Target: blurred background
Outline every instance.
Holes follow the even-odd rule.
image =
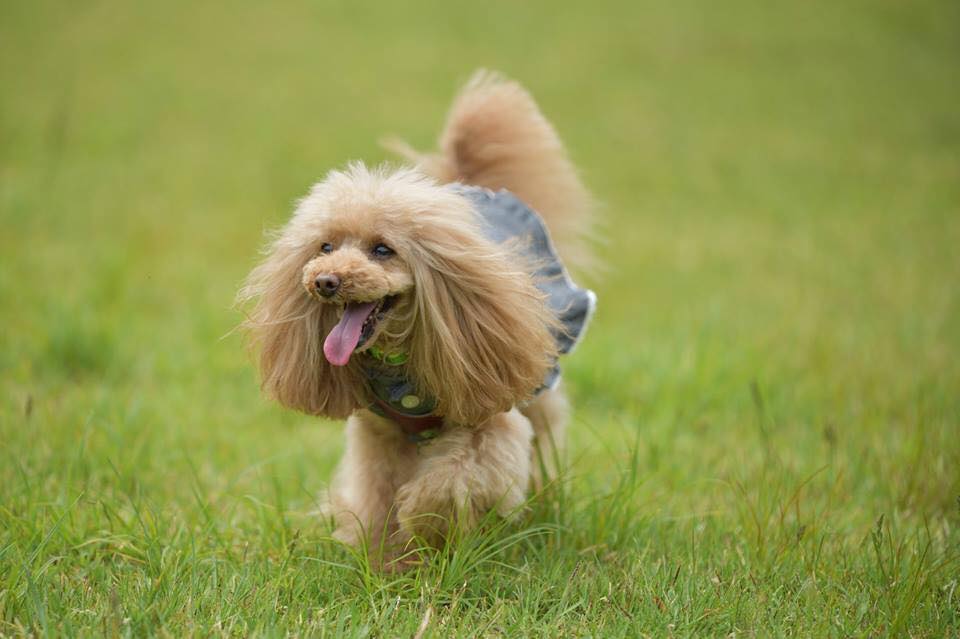
[[[577,408],[571,444],[572,465],[588,484],[602,486],[628,443],[636,447],[645,477],[640,500],[664,516],[723,508],[715,478],[769,486],[771,463],[787,485],[828,467],[813,485],[857,504],[837,516],[864,531],[882,510],[920,518],[954,516],[960,485],[960,363],[960,3],[947,1],[653,2],[287,2],[43,2],[0,5],[0,433],[4,500],[66,500],[77,486],[107,494],[120,480],[173,509],[191,501],[187,471],[225,494],[282,492],[307,509],[340,455],[340,427],[279,409],[260,397],[253,367],[234,328],[242,318],[232,299],[263,243],[264,231],[284,223],[296,199],[329,170],[356,158],[375,163],[388,159],[377,140],[395,134],[422,148],[433,145],[454,90],[478,67],[494,68],[526,84],[556,126],[601,204],[604,274],[586,282],[599,293],[599,313],[582,347],[564,363]],[[82,462],[65,464],[80,447],[87,452]]]
[[[595,321],[580,348],[562,364],[576,410],[570,432],[570,499],[534,521],[557,523],[556,536],[517,548],[502,564],[526,566],[500,584],[497,567],[469,572],[476,617],[438,610],[470,635],[491,606],[528,625],[513,634],[587,635],[647,618],[665,634],[796,633],[810,636],[896,633],[917,622],[935,637],[956,626],[955,578],[960,510],[960,3],[953,0],[475,2],[5,1],[0,4],[0,632],[103,632],[250,633],[256,628],[304,632],[304,617],[323,630],[325,610],[347,623],[397,609],[401,598],[373,581],[355,590],[316,510],[342,447],[342,425],[288,412],[265,400],[237,327],[236,290],[257,259],[266,230],[282,225],[310,185],[349,160],[389,160],[377,140],[397,134],[421,149],[432,146],[454,92],[479,67],[496,69],[528,86],[557,128],[600,203],[603,274],[584,280],[600,297]],[[399,620],[386,635],[411,636],[424,615],[417,598],[436,586],[412,581]],[[468,579],[455,572],[438,577],[437,602],[458,601]],[[582,592],[581,608],[568,606],[568,592]],[[622,608],[592,608],[620,595]]]

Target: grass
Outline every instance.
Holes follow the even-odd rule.
[[[592,3],[589,10],[543,2],[366,6],[358,3],[127,3],[5,2],[0,12],[0,634],[98,635],[557,636],[956,636],[960,631],[960,250],[960,12],[956,3],[927,1]],[[312,181],[349,159],[383,160],[376,139],[397,132],[423,147],[432,140],[454,87],[477,66],[495,67],[527,83],[556,123],[605,208],[607,275],[592,282],[601,300],[594,326],[564,370],[577,407],[564,480],[534,500],[519,525],[493,521],[409,575],[380,575],[329,538],[317,501],[343,446],[339,426],[284,411],[264,400],[237,335],[232,299],[268,228],[281,223]]]

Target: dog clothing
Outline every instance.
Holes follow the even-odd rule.
[[[552,330],[560,355],[571,352],[584,334],[596,304],[596,297],[593,291],[577,286],[568,274],[551,242],[547,228],[541,216],[505,189],[495,192],[483,188],[456,184],[449,187],[470,201],[479,219],[480,227],[487,238],[498,244],[513,242],[535,268],[532,274],[536,286],[546,297],[546,302],[559,320],[559,326]],[[418,394],[414,384],[403,375],[402,365],[406,358],[401,355],[385,355],[377,349],[370,348],[363,369],[373,400],[370,410],[397,423],[412,441],[421,442],[436,436],[442,427],[442,417],[433,413],[436,403],[435,399]],[[535,394],[555,387],[560,377],[560,363],[556,362]]]

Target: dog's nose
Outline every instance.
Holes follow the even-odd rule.
[[[340,286],[341,282],[340,278],[335,274],[321,274],[316,277],[315,282],[316,289],[320,295],[327,298],[331,297],[336,293]]]

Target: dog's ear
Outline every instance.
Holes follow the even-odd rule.
[[[275,239],[268,251],[266,259],[252,271],[238,297],[239,302],[252,301],[254,305],[244,325],[251,339],[251,346],[258,352],[262,386],[267,394],[285,406],[310,414],[339,419],[347,417],[359,404],[352,390],[356,387],[352,367],[332,367],[322,353],[323,338],[338,321],[331,305],[321,304],[310,297],[301,284],[303,267],[316,253],[315,247],[298,241],[298,233],[287,229]]]
[[[483,237],[472,221],[473,212],[468,210],[424,212],[421,218],[423,231],[409,248],[409,263],[415,279],[416,305],[410,357],[411,368],[421,389],[437,398],[439,412],[457,423],[476,424],[529,398],[542,384],[556,357],[556,343],[550,331],[556,321],[547,307],[543,296],[535,286],[522,259]]]

